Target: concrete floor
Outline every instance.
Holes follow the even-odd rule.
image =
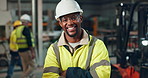
[[[21,77],[23,73],[20,69],[19,67],[15,67],[14,73],[13,74],[13,78],[21,78]],[[34,72],[36,77],[34,78],[42,78],[42,74],[43,70],[42,67],[37,67],[35,71]],[[5,68],[0,68],[0,78],[5,78],[7,74],[6,71],[7,73],[7,67],[3,67]]]

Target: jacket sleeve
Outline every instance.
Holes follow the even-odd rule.
[[[31,32],[29,28],[25,27],[24,26],[23,33],[23,34],[26,38],[28,46],[31,47],[33,46],[31,39]]]
[[[51,44],[51,45],[48,49],[47,53],[44,64],[43,73],[42,78],[63,78],[65,77],[60,77],[60,75],[59,75],[61,71],[58,63],[56,59],[56,56],[53,49],[53,44]]]
[[[110,74],[111,70],[110,62],[108,52],[105,45],[104,45],[103,41],[99,40],[98,39],[95,43],[95,44],[92,55],[90,65],[90,69],[89,70],[93,78],[110,78]]]

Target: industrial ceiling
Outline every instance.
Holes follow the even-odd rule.
[[[83,4],[92,5],[100,5],[113,3],[120,2],[130,2],[143,1],[148,1],[146,0],[76,0],[79,4]],[[23,3],[27,3],[33,1],[31,0],[8,0],[8,2],[12,2],[17,3],[15,2],[21,1]],[[61,0],[42,0],[44,4],[45,3],[57,3]]]

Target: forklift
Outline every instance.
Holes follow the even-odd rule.
[[[119,78],[148,78],[148,73],[147,75],[148,69],[148,2],[143,2],[137,1],[139,2],[131,3],[120,3],[120,4],[116,6],[116,18],[117,34],[116,38],[118,43],[117,44],[117,49],[115,52],[115,54],[117,58],[117,64],[119,65],[112,65],[113,68],[117,68],[119,71],[121,75],[121,77],[116,77]]]

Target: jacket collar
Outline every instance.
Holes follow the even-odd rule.
[[[79,45],[84,45],[88,44],[89,40],[89,37],[87,32],[83,29],[82,28],[83,34],[83,36],[81,40],[80,41]],[[60,37],[58,42],[58,46],[68,45],[68,43],[67,43],[64,35],[64,31],[63,31]]]

